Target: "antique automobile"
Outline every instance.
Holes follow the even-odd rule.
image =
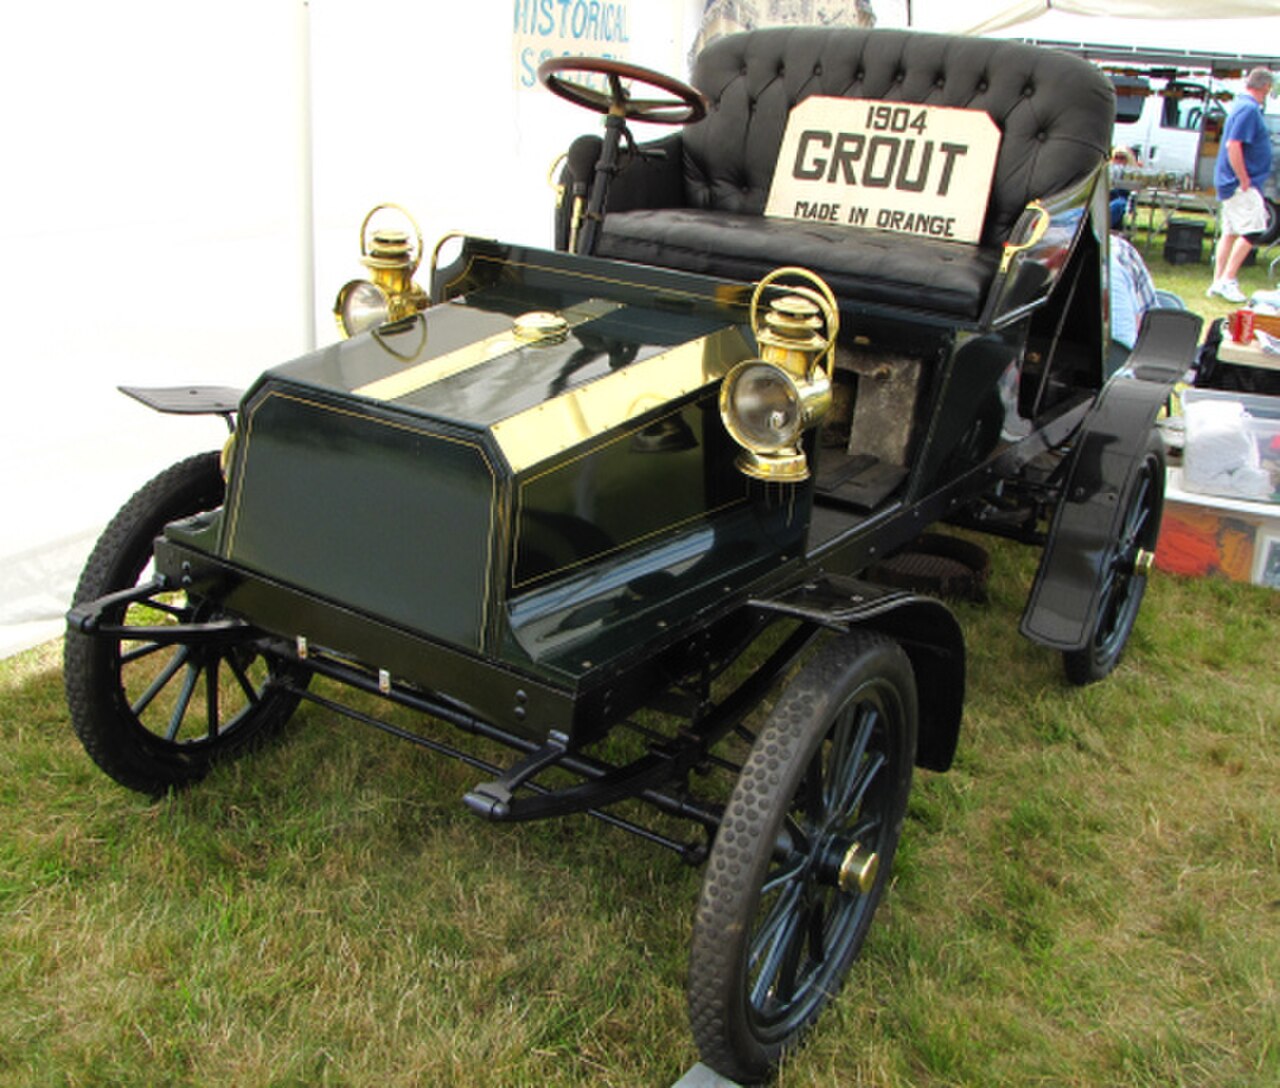
[[[691,86],[617,61],[554,59],[540,73],[551,91],[605,114],[604,134],[576,140],[560,169],[554,250],[465,237],[414,286],[423,244],[408,231],[361,232],[370,278],[344,287],[336,307],[349,337],[265,373],[246,393],[208,388],[128,391],[157,410],[221,413],[233,428],[227,446],[168,468],[127,502],[90,557],[69,616],[65,682],[72,721],[91,758],[123,785],[154,795],[190,783],[279,727],[304,699],[351,715],[476,769],[462,804],[485,820],[517,822],[585,812],[707,868],[693,926],[687,989],[691,1027],[705,1064],[742,1082],[766,1077],[834,996],[861,946],[888,883],[915,767],[945,772],[958,746],[966,654],[958,621],[939,597],[877,574],[941,522],[1014,538],[1043,551],[1020,630],[1063,658],[1068,682],[1096,682],[1115,667],[1137,618],[1160,522],[1165,462],[1153,420],[1193,355],[1200,323],[1186,312],[1154,311],[1118,368],[1107,343],[1107,154],[1115,102],[1108,82],[1084,61],[1016,43],[849,29],[760,30],[717,40],[698,58]],[[937,108],[989,118],[1000,138],[976,241],[939,238],[929,215],[907,230],[762,214],[790,112],[811,96],[876,103],[867,118],[926,130]],[[856,140],[808,134],[810,153],[827,148],[832,178],[853,163]],[[632,120],[674,125],[668,138],[636,143]],[[375,709],[388,704],[420,713],[410,730]],[[500,744],[510,760],[478,756],[469,736]]]

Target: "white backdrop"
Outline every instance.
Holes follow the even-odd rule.
[[[115,392],[116,385],[248,384],[264,369],[335,337],[329,306],[339,285],[362,271],[357,261],[361,219],[376,202],[397,201],[415,212],[428,242],[450,228],[549,245],[552,196],[544,181],[553,156],[597,122],[585,112],[521,83],[511,0],[221,0],[216,5],[164,0],[50,0],[42,4],[7,5],[0,19],[0,101],[5,102],[5,169],[0,175],[0,295],[7,303],[0,427],[0,656],[57,634],[79,569],[102,525],[138,486],[179,457],[221,445],[226,432],[220,420],[159,416]],[[604,26],[573,17],[581,1],[554,3],[565,25],[534,19],[520,48],[623,52],[638,64],[681,73],[700,5],[693,0],[623,0],[603,6],[626,14],[626,42],[604,41]]]
[[[0,101],[5,102],[5,168],[0,174],[0,296],[6,300],[3,397],[0,401],[0,656],[58,633],[75,578],[101,526],[137,486],[179,457],[221,444],[221,421],[158,416],[115,392],[116,384],[249,384],[263,369],[334,337],[329,305],[339,285],[358,273],[358,230],[366,210],[385,200],[404,204],[417,215],[428,243],[451,228],[543,245],[550,241],[551,194],[544,181],[552,157],[596,122],[588,114],[523,83],[541,51],[614,51],[653,68],[681,75],[706,0],[613,0],[600,6],[624,13],[627,41],[592,41],[585,0],[226,0],[213,5],[166,0],[48,0],[6,7],[0,19]],[[1127,34],[1172,35],[1202,49],[1225,33],[1243,49],[1277,48],[1279,16],[1263,20],[1186,24],[1147,21]],[[920,29],[963,30],[1008,8],[1012,0],[912,0],[913,24]],[[1064,38],[1055,12],[999,33]],[[1116,21],[1071,16],[1082,40],[1114,40]],[[876,0],[880,26],[906,25],[907,0]],[[1170,17],[1195,0],[1158,0]]]

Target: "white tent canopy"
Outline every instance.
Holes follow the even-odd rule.
[[[961,5],[951,0],[877,0],[876,9],[882,26],[909,26],[918,30],[986,36],[1022,38],[1039,42],[1069,45],[1101,45],[1203,53],[1268,60],[1272,67],[1280,67],[1280,0],[1019,0],[975,0]]]
[[[965,32],[974,35],[986,35],[1053,13],[1092,17],[1156,20],[1166,23],[1189,19],[1230,20],[1241,18],[1278,16],[1277,0],[1152,0],[1022,0],[969,27]],[[972,7],[965,5],[966,14],[972,13]]]

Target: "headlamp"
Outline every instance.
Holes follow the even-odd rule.
[[[369,270],[370,278],[351,280],[340,289],[334,304],[334,315],[344,338],[390,322],[402,320],[426,308],[428,301],[426,292],[413,281],[423,250],[420,230],[410,214],[404,208],[394,204],[380,204],[369,212],[361,227],[361,263]],[[413,228],[413,240],[408,232],[383,227],[369,235],[370,222],[377,213],[388,209],[399,212]]]
[[[729,433],[745,450],[738,460],[738,467],[749,475],[764,479],[801,480],[808,476],[806,459],[798,447],[805,431],[821,419],[829,407],[831,398],[830,384],[820,369],[812,379],[799,380],[780,366],[754,358],[738,364],[727,375],[721,388],[720,411]]]
[[[353,280],[342,287],[336,299],[334,309],[340,328],[347,337],[389,322],[390,300],[386,292],[375,284],[367,281]]]
[[[751,300],[750,321],[761,356],[739,363],[724,377],[719,402],[721,417],[729,433],[744,450],[735,461],[740,471],[751,477],[768,481],[801,482],[810,476],[807,458],[799,446],[806,431],[819,423],[831,406],[831,385],[822,359],[832,354],[838,329],[838,310],[829,288],[818,276],[804,269],[782,268],[761,280]],[[793,287],[788,295],[773,300],[761,321],[759,305],[764,288],[783,276],[804,277],[819,288]]]

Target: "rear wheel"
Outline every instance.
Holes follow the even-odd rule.
[[[722,1074],[745,1082],[761,1079],[799,1038],[838,989],[864,941],[886,883],[903,822],[912,775],[917,733],[916,687],[911,665],[896,642],[860,631],[828,642],[788,687],[753,746],[725,812],[710,858],[693,929],[688,990],[691,1025],[704,1061]]]
[[[1085,685],[1100,680],[1109,674],[1118,663],[1135,625],[1157,543],[1163,506],[1165,462],[1162,440],[1154,429],[1123,500],[1124,515],[1118,534],[1105,555],[1101,573],[1102,585],[1096,618],[1089,642],[1080,650],[1063,652],[1065,676],[1074,685]]]
[[[288,719],[299,699],[281,686],[288,665],[263,651],[253,630],[232,625],[225,637],[174,641],[155,633],[178,624],[207,623],[223,618],[216,604],[184,591],[157,588],[155,592],[104,611],[101,622],[119,633],[68,633],[65,644],[65,687],[73,728],[96,764],[123,785],[153,795],[202,778],[216,760],[239,752]],[[74,596],[77,604],[140,586],[151,580],[154,541],[167,523],[217,508],[223,501],[224,487],[216,452],[187,458],[155,478],[130,499],[104,531],[88,561]]]

